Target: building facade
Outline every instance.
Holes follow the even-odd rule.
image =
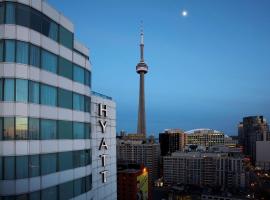
[[[171,156],[167,156],[163,157],[163,170],[164,182],[166,185],[183,184],[192,184],[190,185],[217,187],[215,186],[234,187],[245,187],[245,176],[242,157],[234,157],[230,156],[226,153],[190,152],[174,152]]]
[[[239,143],[239,144],[243,146],[243,151],[245,155],[250,156],[253,164],[255,164],[256,160],[256,141],[267,141],[269,138],[269,128],[268,124],[266,120],[263,116],[251,116],[243,118],[243,122],[240,123],[238,127]]]
[[[156,179],[159,178],[159,169],[160,149],[159,144],[154,143],[144,143],[144,144],[140,141],[132,141],[118,140],[117,143],[117,160],[121,162],[126,161],[130,163],[135,163],[142,164],[148,168],[149,170],[149,175],[151,183],[152,185]]]
[[[0,0],[0,7],[0,124],[1,128],[0,135],[0,199],[7,199],[95,199],[99,199],[99,193],[106,191],[105,199],[116,199],[116,165],[115,140],[111,139],[115,134],[115,107],[113,102],[100,97],[96,98],[93,94],[93,101],[91,106],[91,67],[89,59],[89,51],[85,46],[74,40],[74,26],[66,17],[43,1],[39,0],[28,0],[8,1]],[[110,108],[111,116],[103,119],[108,121],[108,129],[103,133],[104,138],[101,151],[95,146],[100,142],[98,129],[93,126],[91,132],[91,122],[95,122],[95,106],[98,102],[107,103]],[[95,156],[105,148],[105,143],[109,151],[105,165],[99,163],[105,159]],[[104,173],[107,169],[107,181],[104,183]]]
[[[186,134],[182,131],[178,129],[169,129],[167,130],[166,130],[162,133],[159,134],[159,140],[160,146],[161,156],[165,156],[179,150],[181,151],[185,149],[184,148],[187,142],[187,134]]]
[[[270,141],[257,141],[256,144],[256,166],[261,168],[263,170],[270,170],[270,154],[267,152],[270,152]]]

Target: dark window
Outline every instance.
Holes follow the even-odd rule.
[[[42,50],[41,63],[42,61],[41,65],[42,69],[44,69],[53,73],[57,73],[57,56],[45,50]]]
[[[40,67],[40,48],[36,46],[32,45],[30,47],[30,65],[38,67]]]
[[[21,4],[17,4],[17,8],[16,12],[17,18],[17,24],[22,26],[29,27],[30,27],[30,16],[31,12],[30,11],[31,9],[27,6]]]
[[[82,151],[75,151],[73,152],[73,156],[74,168],[85,166],[85,154],[84,150],[80,150]]]
[[[4,24],[4,3],[0,3],[0,24]]]
[[[51,139],[57,139],[57,124],[55,120],[51,120],[41,119],[41,138],[42,140]]]
[[[0,101],[3,101],[3,91],[4,79],[0,79]]]
[[[86,182],[85,184],[85,178],[80,178],[82,179],[78,179],[74,181],[74,197],[75,197],[81,194],[85,193],[86,185],[85,187]]]
[[[15,129],[15,118],[13,117],[6,117],[4,118],[3,119],[3,139],[6,140],[10,140],[14,139]]]
[[[78,122],[74,122],[73,125],[73,129],[74,139],[84,139],[85,137],[84,123]]]
[[[57,164],[56,162],[57,158],[56,154],[54,154],[50,153],[52,154],[42,154],[41,157],[41,175],[44,175],[56,172],[57,170]]]
[[[56,41],[58,41],[58,25],[54,22],[52,21],[48,18],[44,16],[43,15],[42,22],[42,33],[46,36]]]
[[[28,64],[29,52],[29,44],[25,42],[17,41],[16,56],[16,62],[19,63]]]
[[[42,32],[42,18],[41,14],[37,11],[33,9],[31,9],[31,29],[32,29],[40,33]]]
[[[73,181],[69,181],[71,182],[67,182],[59,185],[59,198],[60,200],[64,200],[71,199],[73,196]]]
[[[73,167],[73,161],[72,152],[60,152],[59,155],[59,171],[67,170],[68,169],[72,169]]]
[[[5,79],[4,82],[4,101],[14,101],[14,79]]]
[[[91,136],[91,127],[89,123],[85,123],[85,139],[89,139]]]
[[[0,62],[3,62],[4,60],[3,58],[4,58],[4,41],[3,40],[0,40]],[[0,11],[1,12],[1,11]],[[0,14],[1,14],[1,13]]]
[[[4,118],[0,117],[0,140],[4,139],[3,138],[3,129],[4,131],[3,123],[3,119]],[[0,171],[1,169],[1,162],[0,164]],[[1,179],[1,172],[0,174],[0,181]],[[1,161],[1,160],[0,159],[0,161]]]
[[[86,192],[92,189],[92,175],[88,176],[86,178]]]
[[[16,117],[16,139],[20,140],[27,139],[28,125],[28,118],[24,117]]]
[[[6,3],[5,22],[7,24],[15,24],[15,4],[13,3]]]
[[[52,187],[45,189],[41,191],[41,200],[56,200],[58,199],[57,194],[57,187],[55,186],[53,187]]]
[[[84,105],[85,107],[84,102],[84,96],[79,94],[73,93],[73,109],[75,110],[84,111]]]
[[[85,165],[89,165],[91,162],[90,163],[91,158],[90,154],[90,150],[86,150],[84,151],[85,155]]]
[[[39,83],[31,81],[29,81],[29,102],[39,104],[40,100],[39,102],[39,92],[40,90]]]
[[[57,89],[54,87],[47,85],[41,85],[41,104],[45,105],[56,106],[57,106]]]
[[[91,100],[90,97],[86,96],[85,97],[85,101],[84,99],[85,105],[84,111],[86,112],[90,112],[90,108],[91,104],[90,105],[91,101],[90,103]]]
[[[14,62],[15,60],[15,41],[11,40],[5,40],[5,62]]]
[[[28,82],[27,80],[17,79],[16,80],[16,101],[21,102],[28,102]]]
[[[87,70],[85,70],[85,85],[89,86],[91,89],[91,72],[90,72]]]
[[[63,76],[67,78],[72,79],[72,63],[66,59],[65,59],[61,57],[59,59],[59,75]]]
[[[72,122],[70,121],[60,121],[62,120],[58,121],[58,131],[59,135],[58,138],[61,139],[72,139]]]
[[[40,175],[40,166],[39,155],[32,155],[30,156],[29,157],[29,177],[35,177]]]
[[[40,191],[36,191],[36,192],[29,193],[29,200],[40,200],[41,199],[40,196]]]
[[[84,80],[85,76],[84,78],[84,70],[83,68],[76,65],[73,65],[73,80],[80,83],[84,84],[85,83]]]
[[[39,140],[39,119],[37,118],[29,118],[28,125],[28,134],[29,140]]]
[[[3,157],[4,165],[4,171],[3,176],[4,180],[8,180],[15,179],[15,157],[11,156],[7,156],[9,157]]]
[[[72,92],[70,91],[58,88],[58,106],[61,107],[65,108],[72,109]]]
[[[60,43],[61,44],[68,48],[73,49],[73,33],[72,33],[65,28],[61,26],[60,27],[59,41]]]
[[[28,178],[28,156],[16,156],[16,179],[19,179]]]

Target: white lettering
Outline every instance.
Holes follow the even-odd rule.
[[[99,148],[100,151],[102,148],[105,148],[107,151],[108,147],[108,146],[105,141],[105,138],[102,138]]]
[[[104,113],[104,117],[107,117],[107,105],[103,104],[100,103],[99,106],[99,116],[102,116]]]
[[[107,121],[101,122],[103,121],[99,120],[100,126],[101,124],[102,132],[103,133],[105,133],[107,124]]]

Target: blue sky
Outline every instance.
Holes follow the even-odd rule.
[[[146,76],[145,84],[147,123],[148,134],[157,134],[167,128],[179,128],[185,130],[196,128],[211,128],[223,131],[231,136],[237,134],[237,124],[246,115],[263,115],[270,120],[270,28],[270,0],[264,0],[133,0],[77,0],[75,5],[75,0],[47,0],[51,5],[62,12],[75,24],[75,37],[91,49],[90,58],[93,65],[92,76],[92,89],[113,97],[117,104],[117,130],[125,130],[129,132],[136,132],[137,120],[139,77],[135,71],[135,67],[139,60],[139,31],[140,21],[144,20],[145,44],[145,59],[149,67],[149,72]],[[189,13],[186,18],[179,15],[184,8]]]

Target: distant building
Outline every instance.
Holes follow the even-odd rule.
[[[228,144],[228,145],[237,143],[230,138],[230,137],[226,135],[222,132],[216,130],[210,129],[195,129],[193,130],[192,130],[185,132],[187,135],[187,144],[192,144],[197,145],[204,146],[207,148],[208,148],[214,145],[221,144]]]
[[[263,170],[270,170],[270,141],[257,141],[256,144],[256,166],[261,168]]]
[[[182,151],[184,148],[186,144],[187,140],[187,134],[186,134],[182,131],[178,129],[168,129],[161,133],[159,135],[159,139],[161,154],[161,156],[165,156],[179,150]]]
[[[117,143],[117,161],[124,161],[136,163],[143,164],[149,169],[149,173],[150,179],[152,183],[158,178],[159,170],[160,149],[160,148],[159,144],[155,143],[143,143],[142,141],[120,140],[118,138]]]
[[[197,152],[174,152],[171,156],[167,156],[163,157],[163,170],[164,182],[166,185],[183,184],[188,184],[200,186],[241,187],[245,187],[245,172],[243,166],[243,158],[239,156],[231,156],[227,153]]]
[[[117,192],[118,200],[139,200],[137,199],[143,200],[147,200],[151,199],[151,194],[148,173],[148,169],[142,165],[134,164],[118,164],[117,175]]]
[[[250,156],[253,164],[255,164],[256,160],[256,141],[266,141],[269,137],[269,128],[268,124],[266,120],[263,116],[251,116],[243,118],[243,122],[240,122],[239,127],[238,125],[239,144],[243,146],[243,148],[244,154]]]

